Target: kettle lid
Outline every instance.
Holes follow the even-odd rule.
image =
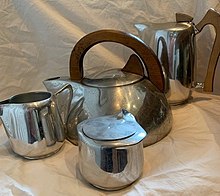
[[[108,70],[99,74],[97,77],[97,75],[93,76],[90,76],[90,78],[84,78],[82,79],[82,83],[88,86],[97,87],[115,87],[127,85],[135,83],[143,79],[143,76],[141,76],[136,74],[120,71],[122,70],[115,69],[111,69],[113,70]]]
[[[91,139],[99,141],[106,141],[125,140],[128,138],[132,137],[132,139],[134,141],[137,143],[142,140],[146,136],[146,132],[143,129],[136,121],[133,115],[126,110],[122,109],[122,110],[119,114],[115,115],[104,116],[86,120],[81,124],[82,132],[83,132],[85,136],[89,137]],[[133,137],[134,136],[138,133],[142,132],[142,138],[140,138],[140,134],[138,137]]]

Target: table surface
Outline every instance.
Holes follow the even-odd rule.
[[[13,153],[11,149],[2,125],[0,127],[0,195],[41,195],[118,195],[214,195],[220,195],[220,96],[195,92],[194,91],[188,104],[172,107],[173,117],[173,127],[168,136],[155,144],[144,148],[144,166],[143,173],[140,179],[126,188],[118,191],[103,191],[95,188],[83,180],[79,173],[77,165],[78,161],[78,147],[67,141],[59,152],[51,157],[39,160],[27,160],[20,157]]]

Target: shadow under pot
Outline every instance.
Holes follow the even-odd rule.
[[[143,140],[147,134],[145,130],[139,125],[132,114],[125,110],[122,110],[119,114],[115,115],[104,116],[86,120],[80,123],[77,128],[79,136],[79,167],[81,175],[92,185],[101,189],[108,190],[117,190],[126,187],[138,179],[142,174],[144,158],[143,155]]]

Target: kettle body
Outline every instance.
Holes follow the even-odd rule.
[[[110,115],[114,114],[121,110],[121,108],[125,108],[133,114],[140,125],[146,130],[148,130],[148,137],[145,138],[143,142],[144,146],[147,146],[156,142],[162,139],[170,132],[172,125],[172,113],[170,107],[164,94],[159,91],[151,82],[145,79],[141,79],[133,83],[121,86],[101,86],[97,86],[71,81],[69,78],[61,77],[54,80],[44,81],[44,83],[48,90],[56,91],[57,90],[67,83],[71,85],[74,91],[74,97],[71,104],[71,109],[67,121],[67,137],[73,144],[78,145],[78,140],[77,125],[84,120],[101,116]]]
[[[138,122],[144,129],[148,131],[148,137],[145,138],[143,142],[144,146],[147,146],[160,140],[166,136],[170,131],[172,127],[172,113],[169,105],[163,91],[164,89],[164,80],[161,66],[154,52],[141,40],[135,36],[120,31],[112,30],[100,30],[87,35],[77,42],[71,54],[70,61],[70,73],[71,77],[61,77],[48,79],[43,82],[47,89],[52,92],[57,90],[66,84],[70,84],[73,88],[74,94],[71,104],[71,108],[67,120],[67,138],[73,143],[78,145],[78,139],[77,126],[80,122],[89,118],[114,114],[118,112],[123,108],[130,111],[134,115]],[[109,41],[119,43],[131,48],[137,53],[132,55],[124,67],[120,70],[115,70],[119,73],[110,75],[112,70],[108,70],[100,79],[90,79],[83,76],[83,58],[87,51],[94,45],[105,41]],[[144,73],[145,69],[148,73],[148,78]]]

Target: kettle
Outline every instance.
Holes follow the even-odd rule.
[[[209,9],[203,19],[196,25],[192,22],[193,18],[185,14],[177,13],[176,16],[176,22],[160,23],[138,24],[134,24],[138,31],[138,36],[153,49],[162,65],[163,66],[165,82],[166,85],[165,90],[168,101],[171,105],[178,105],[187,102],[191,93],[191,88],[195,87],[199,87],[198,84],[202,87],[204,91],[209,92],[213,92],[213,83],[215,71],[219,55],[220,49],[220,39],[219,35],[220,27],[220,14],[213,9]],[[194,65],[195,63],[196,46],[195,39],[195,35],[199,33],[203,28],[206,24],[212,24],[214,27],[216,32],[216,36],[212,51],[210,57],[206,77],[203,85],[197,81],[195,81],[196,70]]]
[[[119,112],[123,108],[131,112],[135,117],[137,121],[144,129],[148,131],[148,136],[143,142],[144,146],[147,146],[156,142],[162,139],[170,132],[172,125],[172,113],[170,107],[164,94],[164,79],[160,63],[154,52],[139,38],[131,34],[115,30],[99,30],[86,35],[77,42],[72,51],[70,58],[70,77],[60,77],[50,78],[44,81],[43,82],[48,91],[55,92],[63,86],[69,84],[73,87],[74,95],[71,104],[71,108],[67,118],[67,137],[73,144],[78,145],[78,140],[77,125],[84,120],[101,116],[111,115]],[[126,46],[133,50],[136,54],[132,54],[124,67],[120,70],[109,70],[103,73],[102,78],[94,79],[86,78],[84,75],[83,58],[88,50],[95,45],[102,42],[115,42]],[[59,101],[60,103],[65,102],[65,99]],[[61,111],[63,107],[59,106]],[[145,73],[147,70],[148,76]]]

